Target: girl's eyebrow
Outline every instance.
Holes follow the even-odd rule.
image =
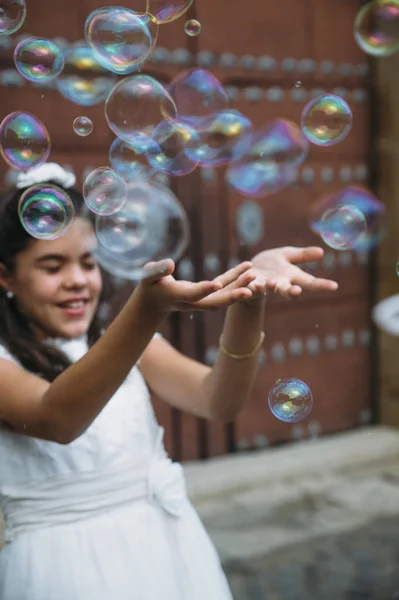
[[[41,256],[36,259],[36,264],[40,264],[47,261],[56,261],[60,262],[64,261],[68,258],[67,257],[61,254],[53,253],[49,254],[46,254]],[[93,257],[92,256],[92,251],[88,251],[81,255],[80,259],[85,259]]]

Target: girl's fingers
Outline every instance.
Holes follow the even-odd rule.
[[[236,302],[241,300],[250,299],[252,295],[251,291],[247,288],[240,288],[235,290],[227,291],[223,289],[219,292],[212,295],[212,297],[205,298],[201,300],[196,303],[196,308],[202,310],[208,310],[222,308],[230,305]]]
[[[290,247],[286,248],[286,256],[289,261],[294,264],[299,263],[316,261],[321,259],[324,254],[324,250],[320,247],[308,247],[304,248]]]
[[[252,263],[248,261],[241,263],[235,267],[216,277],[214,280],[220,282],[225,287],[235,282],[241,275],[247,271],[252,267]]]
[[[251,289],[251,283],[256,280],[256,275],[251,273],[252,272],[247,272],[238,277],[239,278],[223,288],[226,290],[230,290],[229,291],[234,289],[248,287]]]
[[[166,259],[161,261],[155,262],[150,262],[146,264],[143,268],[141,280],[145,284],[149,285],[157,281],[162,278],[172,274],[175,268],[175,262],[171,259]]]
[[[195,283],[180,281],[175,283],[176,285],[174,294],[176,302],[192,303],[197,302],[217,292],[222,289],[222,285],[218,282],[212,281],[207,281]]]

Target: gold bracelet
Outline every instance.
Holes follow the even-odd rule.
[[[256,346],[252,352],[247,354],[237,355],[230,352],[224,347],[222,338],[223,336],[220,337],[219,342],[219,348],[222,352],[224,354],[230,358],[237,360],[243,360],[253,358],[257,353],[261,347],[264,341],[265,334],[263,330],[260,334],[260,338]]]

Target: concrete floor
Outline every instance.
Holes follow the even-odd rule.
[[[189,493],[219,552],[236,600],[356,600],[362,598],[386,600],[399,597],[399,431],[381,427],[374,427],[242,456],[229,456],[206,463],[185,465]]]

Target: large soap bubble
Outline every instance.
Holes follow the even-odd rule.
[[[298,166],[306,159],[309,144],[296,124],[288,120],[282,119],[277,119],[264,129],[244,136],[236,145],[233,151],[234,161],[230,164],[226,177],[230,185],[243,195],[258,198],[278,192],[290,185],[296,180]]]
[[[227,109],[228,105],[228,97],[221,83],[213,74],[208,71],[203,69],[196,68],[181,72],[171,83],[169,87],[169,92],[175,103],[179,120],[187,122],[195,126],[199,124],[201,119],[218,111]],[[168,117],[174,118],[173,114]]]
[[[138,281],[142,274],[142,268],[147,262],[170,258],[177,260],[181,257],[187,246],[189,239],[189,226],[185,211],[173,193],[167,188],[152,181],[143,180],[128,182],[128,198],[122,209],[114,215],[107,217],[97,217],[96,224],[96,232],[99,243],[96,252],[97,259],[102,267],[115,276],[124,279]]]
[[[105,100],[115,84],[116,78],[98,62],[92,49],[85,45],[75,45],[68,48],[64,51],[64,69],[60,76],[55,80],[57,88],[60,94],[68,100],[76,104],[83,106],[93,106],[99,104]]]
[[[19,201],[18,209],[20,221],[25,230],[34,238],[39,239],[51,240],[62,236],[68,231],[72,224],[75,215],[75,211],[73,203],[67,192],[57,186],[50,184],[37,184],[29,188],[24,192]]]
[[[252,125],[249,119],[236,110],[231,109],[229,110],[219,111],[201,120],[197,128],[199,136],[199,142],[195,148],[186,150],[189,157],[203,167],[215,167],[229,163],[233,159],[234,153],[234,148],[239,141],[252,130]]]
[[[118,74],[128,74],[136,70],[148,57],[152,49],[152,37],[145,19],[133,11],[122,7],[105,7],[92,12],[86,20],[85,31],[86,40],[101,64],[109,70]]]
[[[356,17],[354,29],[355,39],[362,50],[373,56],[389,56],[399,50],[399,4],[398,0],[375,0],[363,6]]]
[[[105,216],[111,215],[119,211],[123,206],[127,197],[127,186],[126,182],[122,176],[112,169],[108,167],[99,167],[91,172],[86,178],[83,185],[83,196],[86,204],[90,210],[98,215]]]
[[[351,109],[344,99],[334,94],[325,94],[315,98],[308,103],[305,107],[302,114],[301,123],[303,133],[309,141],[318,146],[330,146],[341,142],[348,134],[351,129],[353,117]]]
[[[188,11],[194,0],[147,0],[147,11],[156,23],[161,24],[171,22],[179,18]]]
[[[165,117],[173,119],[176,115],[176,107],[170,95],[164,87],[152,77],[147,75],[134,75],[121,80],[113,89],[106,100],[105,114],[109,126],[116,136],[128,142],[134,141],[138,131],[149,134]]]
[[[111,145],[109,153],[109,159],[112,166],[119,174],[123,176],[126,181],[143,177],[147,178],[154,174],[154,168],[149,164],[147,156],[148,152],[158,152],[158,147],[151,137],[143,133],[136,132],[136,136],[128,143],[116,137]]]
[[[310,227],[316,234],[320,235],[326,244],[338,250],[351,249],[357,251],[367,251],[377,246],[383,238],[386,230],[386,215],[385,206],[366,189],[359,186],[351,186],[323,197],[312,207],[310,217]]]
[[[155,143],[155,147],[151,148],[147,155],[149,163],[158,171],[166,172],[171,175],[178,176],[186,175],[194,171],[198,163],[188,155],[189,151],[193,151],[198,147],[199,141],[199,136],[196,130],[188,124],[173,120],[164,120],[153,130],[152,139]]]
[[[64,57],[62,52],[53,41],[34,37],[23,40],[17,44],[14,53],[14,62],[17,69],[22,76],[29,80],[34,82],[47,81],[54,79],[62,72],[64,65]]]
[[[32,167],[40,165],[46,161],[50,153],[51,146],[49,134],[45,126],[38,118],[31,114],[17,111],[6,116],[0,125],[0,152],[6,162],[13,168],[19,170],[26,170]]]
[[[0,7],[0,35],[10,35],[16,32],[24,23],[26,16],[26,7],[25,0],[2,0]]]

